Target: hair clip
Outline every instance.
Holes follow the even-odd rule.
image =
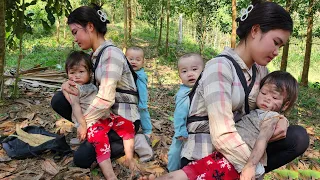
[[[106,13],[100,10],[97,10],[97,14],[100,16],[100,20],[103,22],[106,22],[107,21],[107,17]]]
[[[252,10],[254,7],[253,5],[249,5],[246,9],[241,9],[240,13],[241,15],[240,20],[243,21],[247,19],[248,15]]]

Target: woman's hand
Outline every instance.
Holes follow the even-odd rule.
[[[269,141],[270,142],[271,142],[283,139],[286,137],[287,130],[288,128],[288,124],[289,126],[287,118],[282,115],[279,118],[279,120],[276,126],[274,133]]]
[[[252,165],[253,164],[249,165],[248,162],[243,169],[240,175],[240,180],[254,180],[255,178],[255,172],[256,166]]]
[[[70,94],[75,95],[73,96],[77,96],[78,94],[78,93],[75,82],[70,80],[69,80],[65,82],[64,82],[61,87],[62,89],[62,91],[65,97],[69,102],[70,103],[71,101],[69,95]]]

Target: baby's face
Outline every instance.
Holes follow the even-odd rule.
[[[131,49],[126,52],[126,57],[127,57],[129,62],[135,71],[139,70],[143,67],[144,63],[144,55],[143,51],[139,50],[133,50]]]
[[[179,75],[183,84],[189,87],[193,87],[196,81],[201,73],[203,69],[203,60],[197,57],[191,56],[186,58],[180,59],[178,63]]]
[[[286,93],[284,92],[279,92],[275,84],[264,84],[260,90],[260,91],[257,97],[257,101],[256,103],[258,108],[261,109],[269,111],[277,111],[275,112],[285,111],[287,107],[286,106],[288,105],[284,105],[284,99],[286,95]]]
[[[86,65],[84,61],[81,61],[79,64],[72,67],[67,71],[69,80],[71,80],[78,84],[82,85],[88,83],[90,80],[90,72],[87,70]]]

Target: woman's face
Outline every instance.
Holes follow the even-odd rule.
[[[285,30],[278,29],[267,31],[269,32],[264,33],[263,34],[259,27],[258,30],[252,34],[253,39],[252,41],[250,50],[252,59],[258,64],[264,66],[265,66],[275,57],[279,54],[279,48],[286,44],[290,36],[290,32]]]
[[[74,41],[78,44],[81,49],[86,50],[92,48],[92,44],[89,31],[88,32],[87,27],[83,27],[79,24],[73,23],[74,24],[69,24],[69,27],[73,36],[74,36]]]

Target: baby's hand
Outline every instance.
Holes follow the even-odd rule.
[[[181,141],[187,141],[185,140],[189,139],[182,136],[177,137],[177,139]]]
[[[82,125],[80,125],[77,129],[77,136],[80,141],[84,141],[86,139],[87,131],[87,127],[86,127]]]
[[[252,165],[250,165],[246,164],[242,171],[240,175],[240,180],[254,180],[255,178],[255,172],[256,166]]]

